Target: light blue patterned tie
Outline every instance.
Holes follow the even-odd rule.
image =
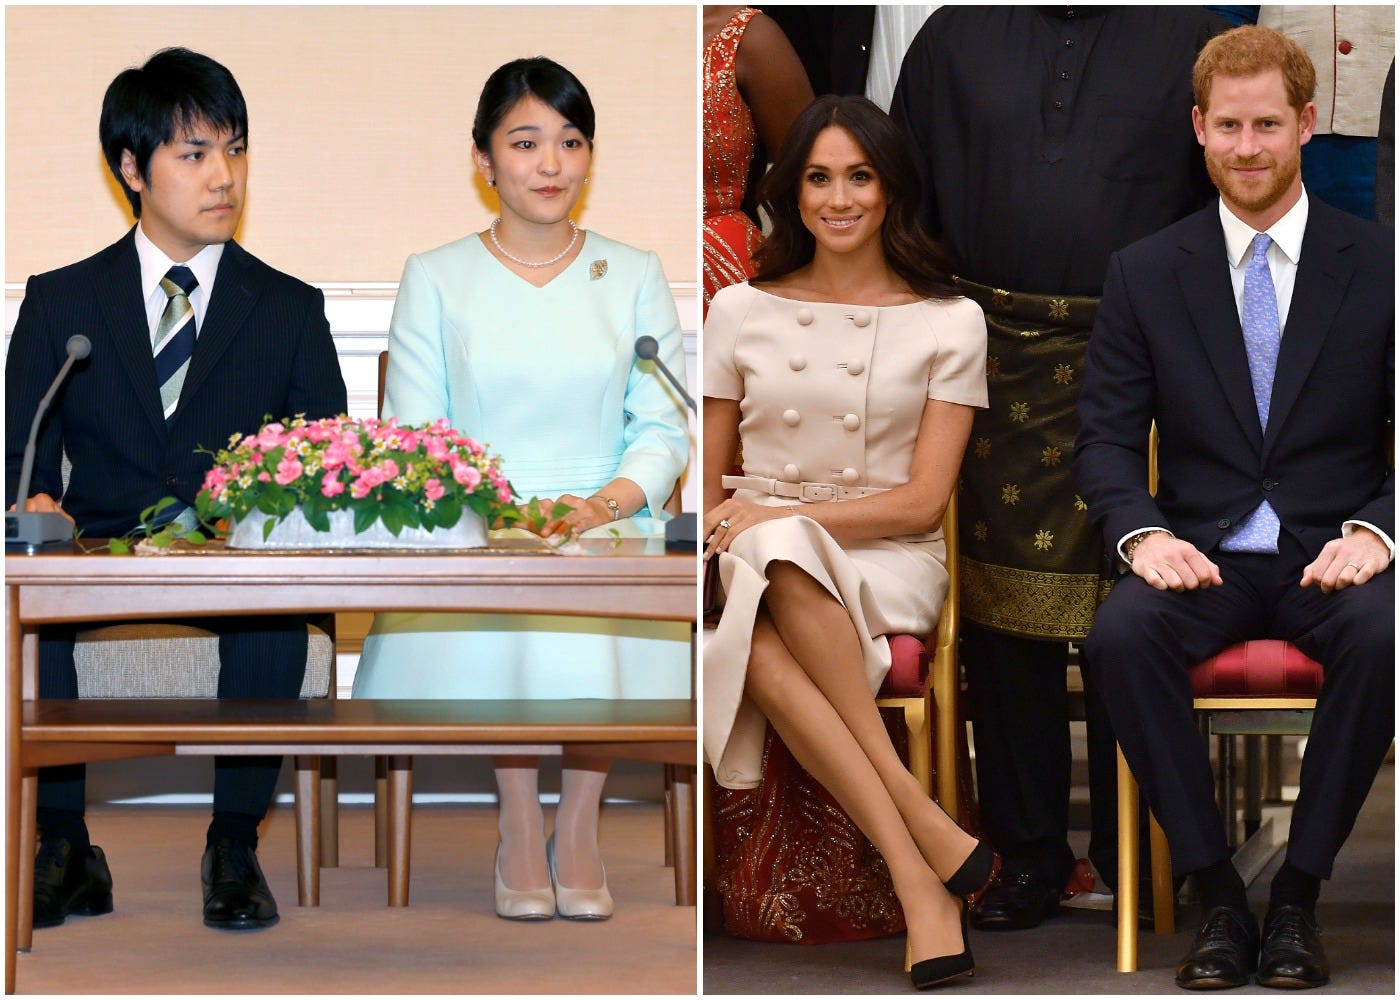
[[[1281,337],[1277,300],[1266,256],[1271,240],[1266,234],[1257,234],[1252,244],[1252,256],[1245,274],[1241,322],[1261,430],[1266,429]],[[1221,550],[1231,552],[1277,553],[1280,524],[1277,514],[1266,499],[1222,539]]]

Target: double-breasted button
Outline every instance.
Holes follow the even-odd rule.
[[[164,480],[166,488],[173,490],[177,489],[179,484],[177,477],[173,475],[168,475]]]
[[[1342,40],[1338,46],[1338,52],[1344,56],[1350,54],[1353,48],[1352,43],[1346,40]]]
[[[871,322],[871,316],[869,312],[864,310],[860,310],[855,313],[853,317],[854,325],[859,328],[863,328],[869,326]]]
[[[795,482],[800,480],[800,468],[794,464],[790,463],[784,467],[784,476],[787,480]]]
[[[841,474],[842,480],[849,485],[854,485],[860,482],[860,474],[858,470],[851,467],[846,467]]]
[[[1267,491],[1271,491],[1278,485],[1278,481],[1272,478],[1267,478],[1263,480],[1262,485],[1263,490]]]
[[[853,376],[860,376],[865,370],[865,363],[863,359],[857,358],[848,363],[847,368],[848,373]]]
[[[783,421],[790,427],[794,427],[798,425],[801,419],[800,413],[794,409],[786,409],[782,416]]]
[[[1222,518],[1217,521],[1217,527],[1222,530],[1230,527],[1231,523],[1230,519],[1226,518]]]
[[[814,323],[814,315],[811,309],[806,307],[800,307],[796,313],[797,322],[801,325],[806,326]]]
[[[791,370],[795,372],[803,371],[807,365],[807,359],[801,355],[794,355],[789,358],[788,363]]]
[[[857,431],[861,425],[861,419],[857,414],[849,413],[842,418],[843,427],[848,431]]]

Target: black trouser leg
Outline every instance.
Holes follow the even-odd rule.
[[[307,630],[304,616],[266,616],[219,619],[216,626],[220,636],[220,669],[218,689],[219,698],[298,698],[303,680],[307,653]],[[216,757],[215,763],[214,811],[239,813],[264,817],[274,795],[282,761],[281,755]]]
[[[1066,682],[1068,647],[1065,642],[1023,639],[966,622],[962,626],[962,656],[967,673],[970,715],[975,739],[979,805],[985,836],[1003,856],[1009,873],[1024,873],[1055,886],[1063,885],[1075,861],[1067,841],[1071,757]]]
[[[79,695],[74,656],[74,646],[77,626],[69,625],[42,626],[39,633],[39,698],[44,699],[77,699]],[[38,769],[38,805],[42,830],[44,813],[54,809],[82,817],[85,811],[85,765],[80,763]]]

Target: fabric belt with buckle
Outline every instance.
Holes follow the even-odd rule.
[[[838,501],[868,496],[888,491],[883,488],[848,486],[830,483],[808,482],[797,483],[751,476],[722,476],[722,485],[725,489],[742,488],[790,499],[800,500],[805,503]]]

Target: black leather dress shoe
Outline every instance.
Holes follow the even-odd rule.
[[[1224,989],[1245,985],[1258,963],[1260,938],[1257,920],[1249,911],[1220,906],[1212,909],[1206,913],[1189,952],[1178,965],[1176,979],[1178,985],[1185,989],[1202,990]]]
[[[1318,987],[1330,980],[1330,967],[1324,952],[1315,916],[1299,906],[1287,905],[1269,911],[1265,919],[1257,981],[1262,986],[1286,989],[1302,989]]]
[[[61,925],[69,914],[96,915],[113,912],[112,878],[103,853],[97,846],[80,851],[76,857],[73,844],[65,838],[42,838],[35,860],[33,903],[33,928],[43,928]]]
[[[202,876],[204,896],[203,917],[205,926],[227,930],[252,930],[271,926],[278,921],[277,907],[252,848],[239,841],[224,838],[207,847],[202,860]]]
[[[1000,873],[991,883],[972,909],[971,925],[980,930],[1016,930],[1033,928],[1059,912],[1061,889],[1027,874],[1008,874]]]

